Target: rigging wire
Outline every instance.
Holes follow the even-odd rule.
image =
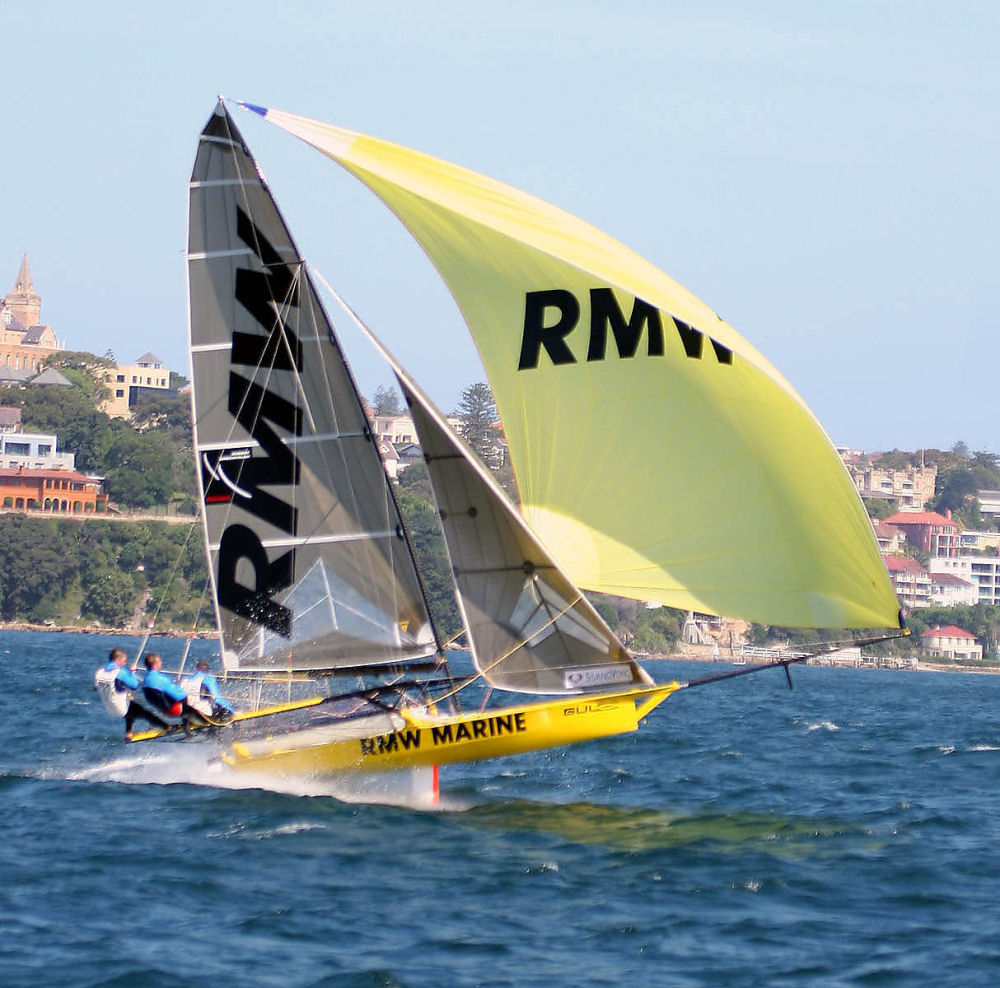
[[[151,637],[155,632],[156,624],[164,603],[164,595],[160,593],[157,605],[152,618],[152,630],[147,630],[142,640],[131,665],[133,671],[137,668],[141,657]],[[175,560],[173,567],[165,585],[168,589],[174,585],[178,568],[187,551],[187,547],[194,529],[199,522],[192,522],[188,527],[188,532]]]

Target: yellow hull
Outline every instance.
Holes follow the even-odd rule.
[[[326,736],[322,728],[235,744],[221,757],[233,768],[296,775],[355,772],[396,771],[414,767],[483,760],[636,731],[642,718],[682,686],[678,681],[621,693],[594,694],[455,715],[442,715],[413,709],[333,726]]]

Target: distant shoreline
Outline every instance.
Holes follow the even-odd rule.
[[[0,622],[0,631],[24,632],[62,633],[140,638],[147,636],[154,637],[191,638],[217,640],[219,634],[215,631],[206,631],[188,632],[175,629],[164,629],[158,628],[141,630],[89,626],[67,626],[36,624],[25,622],[14,621],[10,622]]]
[[[731,664],[735,661],[734,657],[721,654],[714,659],[712,645],[679,644],[677,653],[669,655],[637,655],[636,659],[655,661],[687,661],[712,662]],[[1000,674],[1000,666],[975,666],[923,661],[918,659],[916,665],[907,665],[890,671],[908,672],[913,671],[982,674]],[[865,663],[860,666],[830,665],[830,667],[871,669],[889,667],[877,667],[869,663]]]
[[[140,638],[145,637],[194,638],[206,640],[219,640],[217,631],[188,632],[172,629],[125,630],[118,628],[47,625],[34,624],[27,622],[0,622],[0,631],[62,633]],[[666,655],[636,655],[637,659],[649,661],[693,661],[732,664],[735,659],[722,655],[714,659],[711,646],[682,644],[677,653]],[[908,666],[891,671],[914,671],[979,674],[1000,674],[1000,666],[974,666],[918,661],[915,666]],[[876,668],[869,664],[865,664],[857,668]]]

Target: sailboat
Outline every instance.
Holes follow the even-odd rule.
[[[293,773],[384,772],[498,757],[634,731],[648,714],[677,691],[758,667],[689,682],[656,682],[609,628],[580,588],[790,627],[899,628],[899,608],[860,499],[827,436],[789,383],[723,320],[665,275],[606,235],[553,206],[484,176],[405,148],[285,112],[238,104],[310,143],[368,185],[409,229],[447,283],[478,346],[503,422],[521,502],[517,509],[416,382],[379,342],[409,405],[434,489],[473,666],[470,676],[452,674],[393,490],[334,327],[259,167],[221,98],[201,136],[190,185],[188,254],[193,413],[204,531],[224,665],[228,674],[269,682],[357,680],[358,685],[243,714],[222,757],[235,768]],[[463,709],[471,685],[484,686],[489,701]],[[333,292],[340,309],[372,336],[349,304]]]

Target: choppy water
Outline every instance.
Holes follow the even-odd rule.
[[[443,803],[435,810],[344,802],[316,785],[285,793],[244,788],[182,744],[176,763],[158,749],[125,748],[88,683],[111,642],[98,636],[0,634],[0,982],[4,985],[167,985],[201,982],[280,986],[569,985],[995,985],[1000,972],[1000,677],[806,668],[796,671],[793,693],[777,671],[672,697],[637,735],[490,763],[442,769]],[[663,663],[653,667],[658,679],[704,674],[710,667]]]

